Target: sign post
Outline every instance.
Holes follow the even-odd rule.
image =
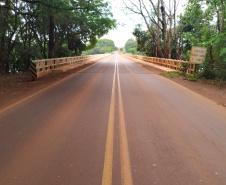
[[[193,64],[202,64],[205,60],[206,56],[207,48],[198,47],[192,46],[190,57],[189,62]]]
[[[195,72],[197,70],[197,66],[198,64],[202,64],[205,60],[206,56],[207,48],[198,47],[194,46],[192,46],[190,57],[189,62],[190,64],[194,64],[195,66],[195,70],[194,68]]]

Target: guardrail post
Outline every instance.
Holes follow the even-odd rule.
[[[32,62],[30,64],[31,68],[30,68],[32,75],[33,80],[36,80],[37,78],[37,73],[36,64]]]

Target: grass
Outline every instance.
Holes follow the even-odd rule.
[[[190,81],[194,81],[195,83],[198,79],[197,75],[185,75],[185,78],[189,80]]]
[[[162,72],[161,75],[168,77],[175,78],[173,77],[178,77],[182,76],[182,74],[173,72]]]
[[[192,75],[186,74],[184,75],[183,73],[169,72],[162,72],[161,75],[172,78],[179,77],[183,77],[190,81],[194,81],[194,82],[198,80],[198,79],[197,75]]]

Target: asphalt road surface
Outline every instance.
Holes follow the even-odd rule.
[[[12,106],[0,111],[0,185],[116,185],[195,185],[205,184],[220,185],[226,185],[226,110],[213,102],[165,78],[150,72],[140,67],[121,56],[117,52],[89,68],[78,73]]]

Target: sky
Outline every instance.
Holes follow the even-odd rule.
[[[113,40],[117,48],[118,47],[124,47],[125,44],[127,40],[132,38],[135,39],[135,38],[132,33],[134,29],[137,24],[141,24],[145,25],[143,19],[140,15],[132,14],[133,13],[127,11],[127,13],[123,10],[125,6],[123,2],[123,0],[109,0],[109,3],[110,1],[112,7],[112,11],[114,19],[116,19],[118,23],[120,23],[116,29],[109,31],[109,33],[101,38],[102,39],[109,39]],[[186,0],[179,0],[178,12],[177,13],[179,14],[183,12],[183,5],[186,4]],[[136,0],[132,0],[134,1]]]

